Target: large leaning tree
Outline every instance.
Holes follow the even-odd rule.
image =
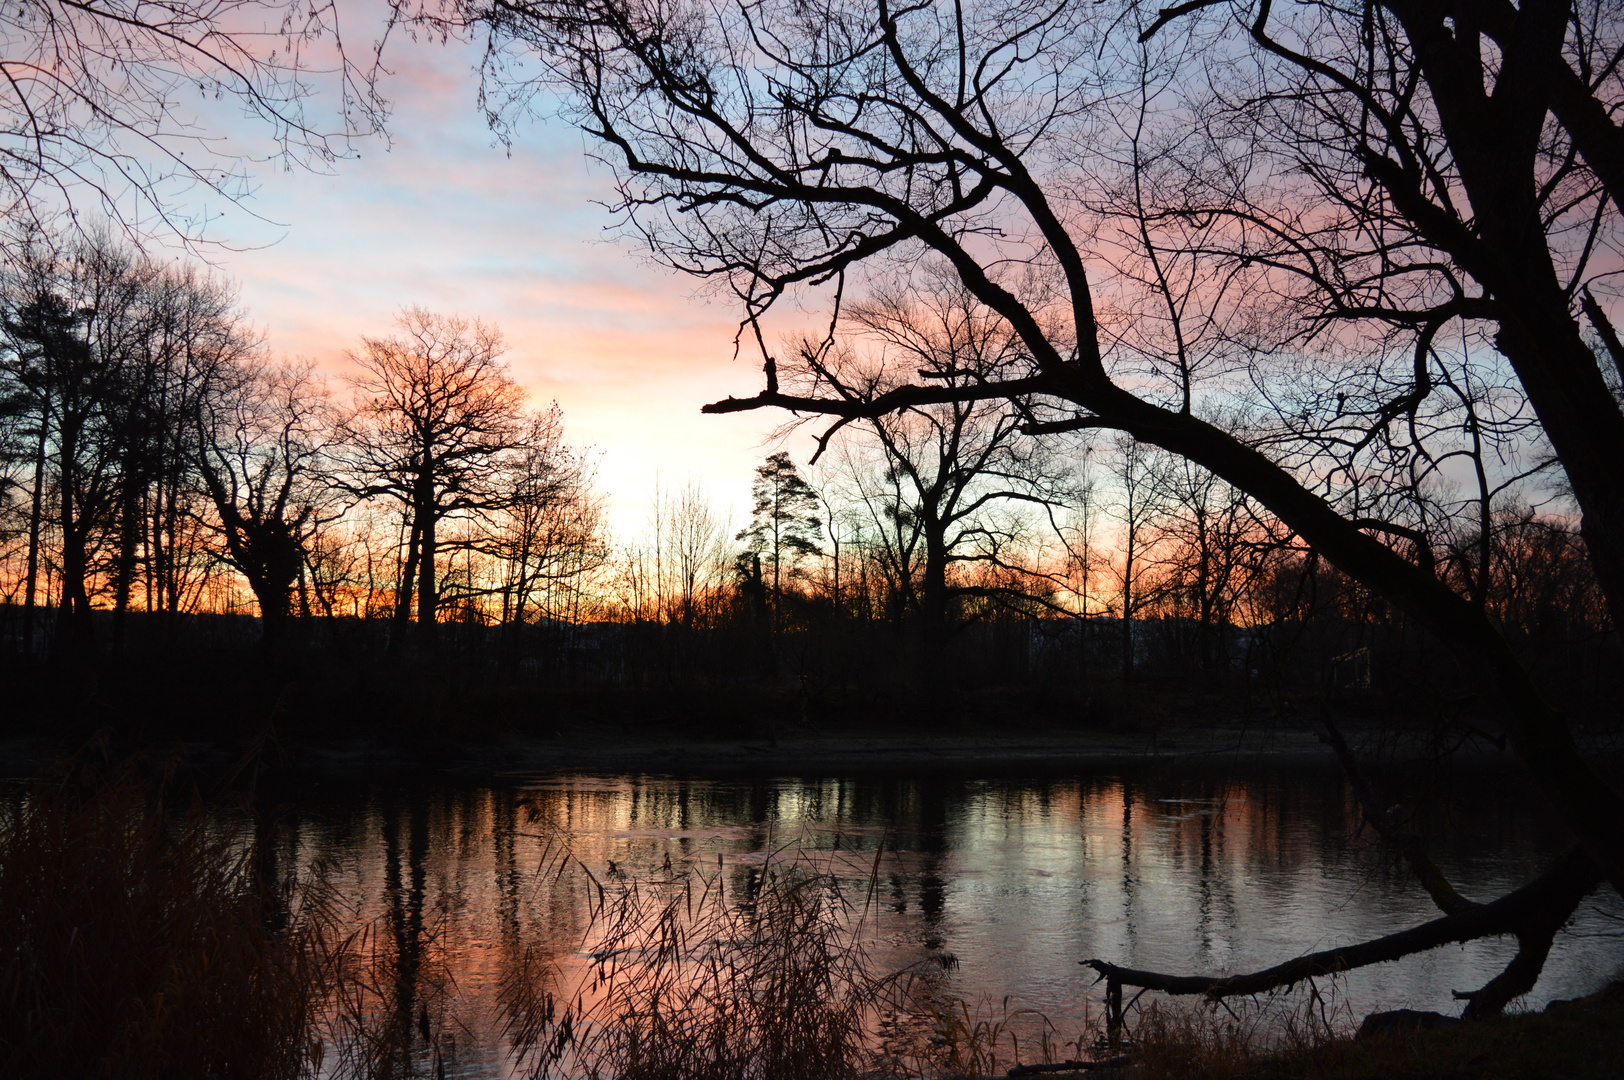
[[[1551,877],[1564,898],[1604,877],[1624,891],[1624,800],[1577,748],[1568,719],[1550,704],[1476,597],[1441,579],[1428,552],[1441,520],[1488,514],[1497,493],[1549,455],[1578,504],[1593,566],[1618,624],[1624,597],[1624,413],[1586,336],[1592,330],[1622,359],[1605,312],[1615,292],[1624,156],[1621,11],[1593,0],[1370,0],[1360,3],[1194,0],[1162,11],[1122,0],[962,0],[956,4],[844,0],[452,0],[439,16],[488,35],[487,102],[512,118],[558,88],[617,175],[623,220],[657,258],[736,293],[752,332],[787,298],[825,289],[829,299],[908,275],[926,253],[949,264],[967,290],[1006,321],[1023,345],[1005,371],[964,383],[923,377],[873,394],[776,357],[762,333],[763,388],[706,407],[712,413],[772,407],[846,422],[940,402],[999,398],[1029,402],[1028,432],[1110,428],[1189,459],[1255,499],[1310,548],[1414,618],[1453,651],[1581,846]],[[1431,878],[1416,861],[1448,920],[1477,909]],[[1530,957],[1544,931],[1525,919]]]

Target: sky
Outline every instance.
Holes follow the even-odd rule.
[[[411,305],[494,323],[506,336],[510,369],[538,407],[559,402],[571,443],[593,447],[600,455],[599,484],[611,497],[611,524],[624,539],[641,529],[656,479],[671,488],[695,479],[739,528],[746,513],[754,465],[781,444],[765,441],[783,414],[700,415],[702,403],[758,390],[759,366],[747,353],[733,359],[736,313],[726,302],[702,297],[699,281],[650,265],[631,242],[610,235],[611,214],[598,203],[613,196],[608,168],[589,160],[587,138],[560,120],[541,121],[521,129],[511,151],[497,144],[476,105],[475,49],[398,41],[388,56],[394,73],[383,86],[394,107],[388,139],[359,144],[359,159],[339,161],[329,174],[261,168],[253,197],[241,207],[227,207],[216,231],[234,249],[210,252],[209,261],[238,282],[242,301],[274,355],[308,357],[333,377],[351,370],[344,353],[359,348],[361,335],[386,336],[400,307]],[[810,456],[811,441],[797,436],[787,446],[802,463]],[[255,134],[245,125],[236,134],[246,144]]]
[[[382,88],[394,106],[387,137],[358,143],[358,157],[337,162],[327,174],[265,166],[256,172],[257,191],[243,206],[226,206],[215,231],[230,247],[208,251],[209,260],[238,283],[242,300],[273,355],[310,358],[334,378],[353,370],[345,354],[360,347],[362,335],[384,336],[404,305],[484,320],[504,331],[512,373],[539,408],[558,401],[570,442],[597,452],[599,488],[609,496],[611,528],[626,541],[644,527],[656,480],[670,489],[695,480],[736,530],[746,523],[752,471],[769,452],[786,447],[801,464],[812,455],[812,438],[803,431],[782,445],[770,436],[788,417],[776,410],[703,417],[702,404],[760,389],[759,363],[750,348],[734,359],[737,307],[701,294],[702,282],[650,264],[636,244],[611,232],[612,177],[607,166],[590,160],[591,141],[562,120],[538,120],[519,129],[512,147],[500,146],[478,109],[477,46],[413,42],[397,36],[385,56],[392,73]],[[265,145],[264,125],[218,112],[203,122],[249,152]]]

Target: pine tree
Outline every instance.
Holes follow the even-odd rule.
[[[816,491],[800,477],[793,462],[786,452],[771,454],[756,470],[752,491],[754,502],[751,525],[738,534],[737,539],[747,543],[746,552],[760,557],[771,575],[771,589],[775,608],[781,595],[784,576],[792,576],[799,561],[806,556],[822,554],[817,542],[822,536],[821,522],[817,513],[820,504]]]

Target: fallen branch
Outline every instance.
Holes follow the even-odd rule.
[[[1559,899],[1519,924],[1514,931],[1518,942],[1518,951],[1505,969],[1478,991],[1454,991],[1455,999],[1468,1002],[1462,1017],[1469,1020],[1500,1014],[1509,1003],[1534,988],[1557,933],[1572,915],[1583,895],[1575,892],[1565,904]],[[1359,769],[1355,757],[1330,716],[1328,708],[1322,707],[1322,716],[1327,732],[1323,738],[1334,750],[1371,826],[1386,840],[1398,848],[1436,905],[1447,914],[1457,915],[1481,906],[1463,897],[1444,876],[1415,835],[1400,827],[1388,811],[1384,811]]]
[[[1536,927],[1543,928],[1559,915],[1563,922],[1582,899],[1604,879],[1599,869],[1580,847],[1563,854],[1534,881],[1490,903],[1477,905],[1400,932],[1358,944],[1312,953],[1258,972],[1226,977],[1182,976],[1126,968],[1098,959],[1081,961],[1108,982],[1108,997],[1120,998],[1120,986],[1140,987],[1175,995],[1201,994],[1212,1000],[1253,994],[1400,958],[1449,944],[1506,934],[1523,934]]]

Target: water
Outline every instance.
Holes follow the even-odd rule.
[[[564,774],[521,776],[465,786],[409,780],[323,783],[277,793],[286,806],[277,840],[282,864],[326,861],[351,924],[385,935],[400,955],[391,991],[403,1019],[431,1006],[435,1030],[452,1032],[449,1074],[485,1078],[507,1075],[498,991],[503,975],[527,954],[550,957],[561,993],[587,966],[593,892],[687,871],[746,896],[766,863],[804,857],[838,873],[853,898],[875,909],[875,953],[886,965],[948,959],[940,989],[995,1015],[1029,1007],[1067,1034],[1101,1011],[1102,992],[1079,962],[1094,957],[1137,968],[1199,975],[1255,970],[1312,950],[1369,939],[1437,916],[1426,895],[1368,832],[1338,773],[1298,768],[1284,771],[1148,771],[1094,775],[749,777]],[[1436,823],[1433,857],[1469,897],[1487,900],[1528,880],[1562,844],[1509,777],[1488,774],[1459,781],[1447,821]],[[1497,939],[1434,951],[1347,975],[1327,987],[1345,1020],[1400,1006],[1458,1012],[1450,991],[1479,988],[1510,960],[1515,942]],[[1606,889],[1593,895],[1558,940],[1529,1006],[1589,992],[1624,970],[1624,905]],[[564,846],[590,874],[552,872]]]

